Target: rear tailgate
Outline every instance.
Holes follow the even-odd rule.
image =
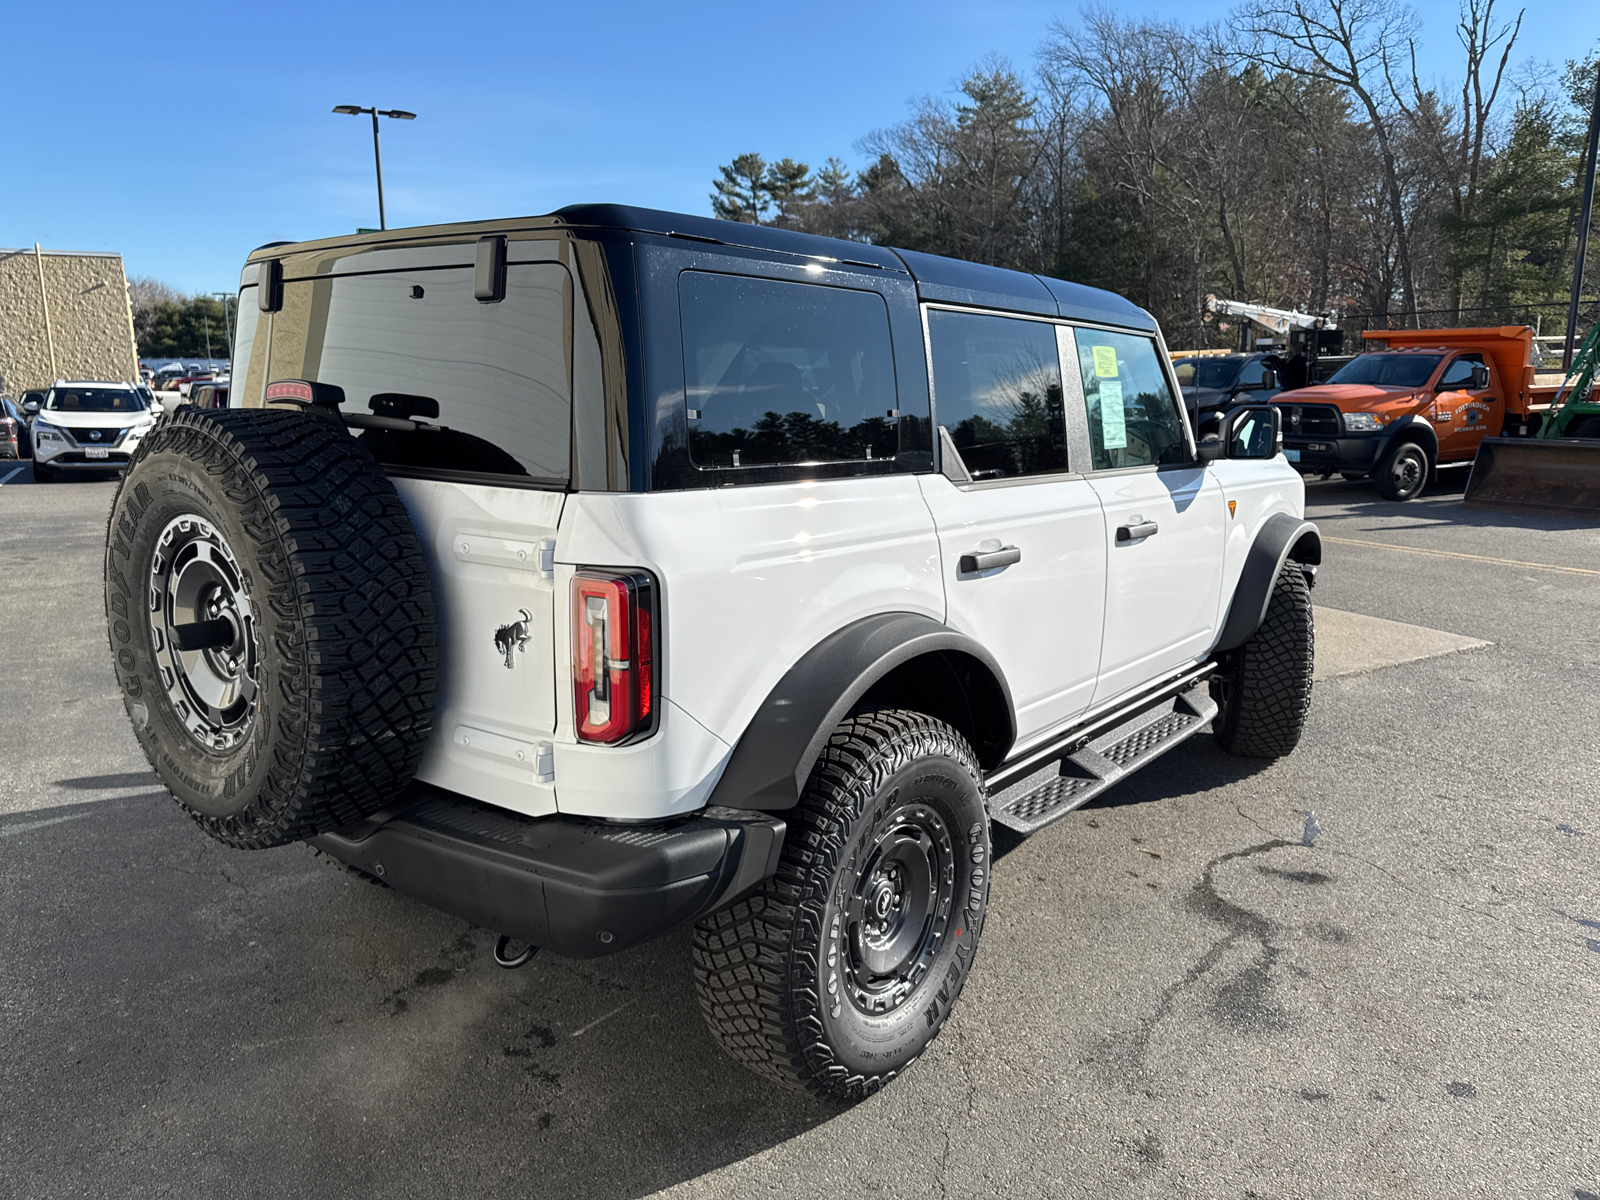
[[[424,539],[423,548],[432,572],[438,616],[441,673],[434,733],[417,776],[423,781],[531,816],[556,812],[552,737],[557,723],[553,556],[557,528],[565,496],[560,492],[399,478],[393,480]]]

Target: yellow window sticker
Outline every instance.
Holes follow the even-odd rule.
[[[1102,380],[1098,383],[1102,445],[1106,450],[1126,448],[1127,439],[1122,386],[1120,381]]]
[[[1093,358],[1096,376],[1102,378],[1114,378],[1118,375],[1116,351],[1112,346],[1093,346]]]

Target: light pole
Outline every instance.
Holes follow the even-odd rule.
[[[231,330],[231,318],[228,305],[233,298],[233,293],[222,292],[210,294],[215,298],[220,298],[224,312],[227,341],[231,367],[231,359],[233,351],[233,336]]]
[[[407,120],[415,120],[416,114],[402,110],[379,110],[374,107],[364,107],[349,105],[340,105],[333,108],[333,113],[347,115],[372,115],[372,124],[380,217],[380,229],[386,229],[386,223],[384,207],[381,162],[381,153],[379,139],[379,117]]]

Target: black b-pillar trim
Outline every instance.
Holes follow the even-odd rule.
[[[783,811],[794,807],[816,761],[833,730],[871,686],[895,668],[921,655],[943,651],[962,653],[983,663],[1002,690],[1011,734],[998,753],[1003,758],[1015,733],[1015,711],[1002,671],[992,655],[977,642],[923,615],[897,612],[864,618],[829,635],[796,663],[770,692],[741,737],[708,803],[742,809]]]

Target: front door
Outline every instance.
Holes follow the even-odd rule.
[[[1433,426],[1440,441],[1439,462],[1464,462],[1475,457],[1479,441],[1498,432],[1503,424],[1504,400],[1502,390],[1491,374],[1488,388],[1472,387],[1474,368],[1487,367],[1483,354],[1460,354],[1446,366],[1436,386]]]
[[[1220,485],[1194,457],[1182,411],[1171,384],[1164,357],[1153,337],[1078,327],[1070,332],[1071,350],[1063,353],[1079,367],[1068,381],[1073,391],[1071,417],[1085,419],[1091,470],[1087,479],[1103,508],[1107,578],[1101,662],[1093,702],[1096,706],[1203,657],[1215,641],[1220,615],[1226,508]]]
[[[1086,709],[1094,692],[1104,611],[1106,562],[1100,501],[1088,480],[1070,473],[1055,326],[1048,322],[934,308],[926,311],[936,418],[940,431],[946,474],[919,478],[940,539],[948,625],[971,636],[995,655],[1008,682],[1017,716],[1019,749]]]

